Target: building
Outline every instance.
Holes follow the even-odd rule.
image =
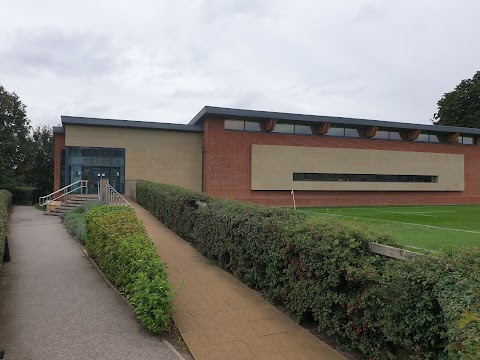
[[[62,127],[54,127],[55,141],[55,190],[80,179],[89,180],[89,192],[96,192],[99,178],[107,178],[120,193],[125,193],[125,185],[129,180],[143,179],[174,184],[209,194],[215,197],[238,199],[259,203],[286,206],[292,206],[291,190],[295,190],[297,206],[420,204],[465,204],[480,203],[480,154],[477,139],[480,129],[404,123],[336,117],[269,112],[210,107],[204,107],[187,125],[62,116]]]

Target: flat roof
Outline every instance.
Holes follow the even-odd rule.
[[[168,130],[190,132],[203,132],[203,123],[205,118],[232,119],[259,121],[267,119],[274,119],[291,123],[307,124],[318,123],[328,123],[358,128],[374,126],[394,131],[419,130],[429,133],[452,133],[457,132],[465,135],[480,136],[480,129],[452,126],[447,126],[407,123],[355,118],[326,116],[322,115],[312,115],[263,111],[218,107],[206,106],[187,124],[138,121],[131,120],[109,119],[87,117],[65,116],[61,116],[62,125],[74,124],[75,125],[88,125],[114,127],[148,129]],[[63,133],[63,127],[54,127],[54,133]]]
[[[275,119],[293,123],[323,123],[327,122],[332,124],[347,125],[354,127],[361,127],[376,126],[387,129],[400,131],[411,130],[420,130],[435,133],[441,132],[446,133],[456,132],[467,135],[480,135],[480,129],[474,128],[420,124],[406,123],[354,118],[325,116],[321,115],[311,115],[263,111],[239,109],[205,106],[188,124],[194,126],[203,125],[204,118],[216,118],[223,119],[227,118],[249,120]]]
[[[170,130],[176,131],[197,132],[203,132],[203,125],[178,124],[172,123],[147,122],[145,121],[124,120],[114,119],[108,119],[85,117],[65,116],[61,115],[62,125],[88,125],[112,127],[132,128],[147,129]]]

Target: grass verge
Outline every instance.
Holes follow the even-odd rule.
[[[367,224],[393,236],[396,242],[410,249],[415,250],[439,251],[443,249],[462,248],[473,248],[480,247],[480,223],[478,219],[480,215],[480,205],[456,205],[454,206],[396,206],[374,207],[336,207],[304,208],[300,210],[316,216],[331,216],[348,219],[361,224]]]

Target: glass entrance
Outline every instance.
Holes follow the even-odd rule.
[[[110,168],[108,167],[91,167],[91,174],[88,187],[89,187],[89,193],[98,193],[98,189],[99,183],[101,179],[109,179],[110,184],[115,188],[110,177]]]
[[[109,179],[110,184],[120,193],[124,193],[125,171],[125,149],[99,148],[75,147],[67,147],[65,159],[66,177],[65,182],[69,184],[81,179],[89,181],[88,188],[88,192],[94,194],[98,193],[98,186],[100,179]]]

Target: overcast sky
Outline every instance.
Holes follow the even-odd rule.
[[[0,0],[0,82],[7,90],[16,92],[27,106],[28,114],[33,124],[60,124],[60,115],[68,115],[186,123],[205,105],[275,111],[378,119],[390,121],[429,123],[436,109],[436,103],[444,93],[452,90],[462,79],[471,78],[480,67],[480,0],[403,0],[312,0],[283,1],[279,0],[147,0],[128,1],[93,0],[71,1],[49,0]]]

